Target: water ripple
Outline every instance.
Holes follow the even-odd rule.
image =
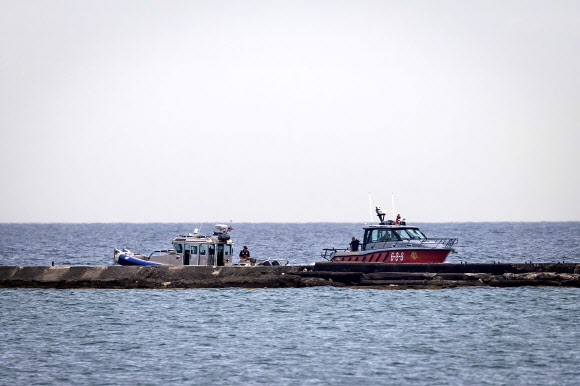
[[[0,265],[50,265],[53,260],[58,265],[112,265],[114,247],[127,248],[133,251],[147,253],[160,248],[168,248],[174,236],[191,232],[195,226],[190,224],[0,224]],[[458,238],[457,253],[450,256],[449,262],[489,263],[494,261],[509,262],[556,262],[561,261],[580,262],[580,222],[540,223],[438,223],[417,224],[430,237],[449,237]],[[293,264],[310,264],[321,260],[320,253],[323,248],[333,247],[346,248],[352,236],[362,237],[362,224],[346,223],[264,224],[238,224],[231,235],[236,243],[234,257],[243,245],[248,245],[254,257],[287,258]]]
[[[3,384],[237,384],[352,384],[356,383],[421,384],[543,384],[574,385],[580,380],[580,356],[577,344],[580,339],[580,292],[576,289],[559,288],[463,289],[401,291],[353,290],[330,288],[251,290],[236,289],[202,290],[51,290],[1,289],[0,372]]]

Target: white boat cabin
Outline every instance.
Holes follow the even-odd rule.
[[[176,255],[176,260],[182,260],[182,265],[200,265],[223,266],[232,265],[232,246],[233,242],[229,240],[222,241],[216,240],[212,237],[208,237],[192,235],[181,237],[177,237],[172,242]]]
[[[160,251],[155,251],[159,253],[161,252],[165,254],[159,255],[152,254],[145,259],[150,262],[159,263],[165,265],[191,265],[214,266],[232,266],[232,260],[233,242],[230,238],[227,225],[216,225],[216,229],[212,236],[201,236],[196,228],[193,234],[182,236],[177,236],[172,242],[173,249]]]

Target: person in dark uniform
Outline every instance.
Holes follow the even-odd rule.
[[[239,255],[240,259],[246,259],[250,258],[250,252],[247,247],[248,246],[244,246],[242,250],[240,251]]]
[[[350,251],[358,251],[359,245],[362,243],[359,240],[354,237],[352,237],[352,241],[350,243]]]

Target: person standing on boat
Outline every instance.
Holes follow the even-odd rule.
[[[350,245],[350,251],[358,251],[359,246],[361,243],[359,240],[354,237],[352,237],[352,240],[349,245]]]
[[[246,259],[250,258],[250,252],[247,247],[248,246],[244,246],[242,250],[240,251],[239,255],[240,259]]]
[[[396,225],[400,224],[401,217],[400,214],[398,214],[396,219],[395,224],[398,224]]]

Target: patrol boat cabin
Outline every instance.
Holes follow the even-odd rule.
[[[121,250],[115,249],[114,258],[114,263],[121,265],[147,265],[151,266],[168,265],[182,266],[182,265],[205,266],[232,266],[232,257],[233,243],[228,232],[231,228],[226,225],[218,224],[212,236],[202,236],[197,229],[191,234],[184,236],[177,236],[172,241],[173,248],[165,250],[158,250],[153,252],[148,256],[132,252],[126,249]]]

